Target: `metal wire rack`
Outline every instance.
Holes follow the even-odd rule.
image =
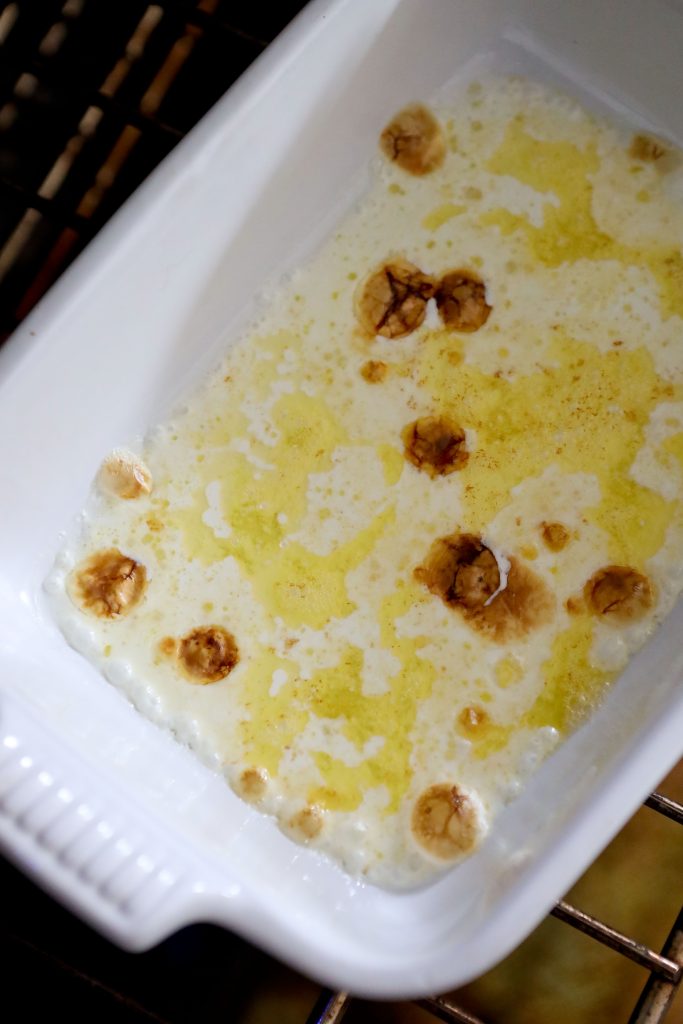
[[[118,207],[301,7],[301,0],[282,0],[276,5],[243,5],[232,0],[97,0],[0,0],[0,341],[8,336],[52,283]],[[683,975],[683,908],[660,952],[655,951],[561,900],[551,914],[641,965],[649,975],[628,1024],[661,1024]],[[348,994],[322,991],[306,1024],[338,1024],[353,1001]],[[463,1024],[485,1024],[445,996],[418,1001],[435,1019]],[[683,825],[683,806],[655,793],[645,803],[657,812]]]
[[[683,979],[683,908],[682,906],[661,951],[657,952],[561,899],[551,911],[553,916],[643,967],[649,973],[644,987],[627,1024],[661,1024],[665,1019],[677,990]],[[353,1000],[347,993],[323,990],[305,1024],[340,1024]],[[417,1005],[430,1012],[433,1017],[448,1024],[487,1024],[455,1003],[452,998],[445,996],[417,1000]],[[654,792],[645,802],[647,806],[683,826],[683,805]]]
[[[263,5],[245,5],[223,0],[35,0],[0,1],[0,339],[6,337],[118,207],[303,5],[300,1],[282,0],[265,15]]]

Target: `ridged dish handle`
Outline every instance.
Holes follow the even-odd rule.
[[[136,808],[124,804],[116,789],[73,752],[66,753],[37,721],[7,693],[0,698],[0,845],[19,868],[118,944],[133,950],[148,947],[191,919],[192,895],[204,887],[195,885],[181,855]]]

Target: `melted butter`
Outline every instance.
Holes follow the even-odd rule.
[[[542,368],[535,373],[507,378],[486,374],[470,363],[453,365],[450,356],[451,339],[447,331],[432,331],[419,355],[416,371],[423,385],[429,389],[440,412],[449,413],[476,432],[477,442],[461,474],[463,511],[461,529],[480,533],[510,501],[511,491],[526,478],[539,475],[549,465],[556,464],[568,473],[583,471],[597,476],[603,497],[599,505],[587,511],[588,517],[608,533],[611,559],[640,566],[660,548],[675,513],[675,505],[627,475],[644,438],[644,428],[657,403],[672,396],[673,386],[657,377],[649,351],[644,348],[633,350],[616,349],[603,353],[591,344],[555,333],[542,355]]]
[[[519,115],[508,126],[503,142],[487,163],[488,170],[497,175],[508,175],[539,192],[551,194],[555,201],[548,201],[543,208],[543,224],[539,227],[505,209],[496,209],[482,216],[482,225],[497,225],[505,235],[520,230],[526,235],[532,252],[541,263],[553,267],[579,260],[615,260],[627,265],[649,268],[658,283],[663,316],[683,315],[683,255],[680,248],[651,245],[638,248],[624,245],[600,229],[593,216],[593,186],[591,177],[601,166],[595,144],[580,147],[569,141],[553,141],[536,138],[525,130],[523,116]]]
[[[345,618],[354,608],[345,588],[345,575],[367,556],[393,516],[393,509],[385,511],[347,543],[328,556],[317,555],[299,543],[286,540],[297,529],[305,513],[309,475],[329,467],[335,447],[347,439],[323,401],[300,392],[283,396],[275,405],[272,419],[280,437],[274,447],[258,446],[258,455],[268,459],[269,467],[256,474],[245,454],[224,453],[204,463],[198,475],[203,485],[197,490],[191,508],[178,510],[170,521],[182,531],[187,555],[210,565],[232,555],[237,560],[263,607],[292,626],[308,625],[318,630],[334,618]],[[207,502],[206,487],[217,478],[220,482],[224,515],[231,528],[230,537],[220,538],[206,522]],[[396,477],[396,459],[383,449],[386,472]]]
[[[607,684],[614,678],[614,674],[599,668],[594,663],[591,652],[593,643],[593,622],[586,616],[579,616],[553,640],[551,656],[543,665],[543,688],[523,720],[525,725],[530,728],[552,727],[563,733],[584,719],[587,713],[599,700]]]
[[[683,472],[683,432],[678,432],[664,439],[660,447],[660,452],[665,456],[671,456]]]
[[[284,751],[304,729],[310,713],[305,700],[300,699],[299,694],[307,692],[308,687],[299,678],[296,664],[266,649],[251,659],[248,668],[241,681],[241,702],[245,713],[240,725],[240,733],[248,758],[260,768],[265,768],[269,774],[277,774]],[[274,695],[271,691],[273,674],[279,670],[285,673],[286,681]]]
[[[343,618],[356,608],[348,596],[345,584],[346,574],[366,558],[393,517],[393,510],[389,510],[376,518],[365,530],[360,531],[354,540],[339,548],[334,554],[327,556],[315,555],[300,544],[292,543],[283,548],[262,571],[253,568],[248,576],[256,594],[263,604],[272,614],[281,616],[288,625],[297,626],[306,625],[318,630],[335,618]]]
[[[377,695],[364,695],[362,682],[363,650],[348,644],[335,667],[321,670],[305,681],[298,678],[291,665],[271,655],[257,661],[249,670],[243,682],[244,703],[250,717],[242,726],[248,755],[253,762],[276,774],[284,751],[303,730],[310,717],[343,721],[343,733],[360,752],[374,737],[384,737],[379,751],[353,766],[320,749],[313,755],[323,782],[309,790],[309,802],[330,810],[351,811],[358,807],[368,789],[381,786],[389,794],[384,813],[389,815],[398,809],[411,781],[411,735],[420,702],[429,696],[435,669],[419,652],[426,641],[423,637],[401,638],[396,633],[395,620],[423,596],[413,584],[406,584],[383,602],[379,611],[381,645],[399,659],[401,669],[390,679],[388,692]],[[287,671],[288,680],[275,697],[270,695],[270,677],[278,667]]]
[[[674,589],[661,566],[683,557],[683,503],[671,477],[683,471],[683,436],[678,419],[654,430],[657,408],[683,399],[683,358],[677,355],[673,317],[683,312],[683,259],[678,249],[656,241],[628,245],[602,226],[595,197],[613,136],[593,120],[570,115],[549,93],[495,80],[452,111],[458,140],[435,179],[378,178],[365,202],[297,278],[276,295],[258,328],[248,332],[181,415],[148,442],[145,453],[154,475],[154,492],[141,503],[98,504],[71,556],[75,561],[114,542],[150,568],[146,598],[124,622],[88,624],[105,664],[124,664],[156,699],[155,712],[233,780],[250,770],[265,780],[258,806],[286,824],[309,812],[321,826],[311,840],[355,872],[394,886],[422,881],[437,869],[416,853],[405,824],[419,792],[447,781],[474,792],[492,819],[524,775],[520,759],[526,748],[548,750],[588,715],[616,674],[596,665],[596,625],[577,601],[572,616],[566,610],[596,568],[612,561],[653,574],[658,593],[669,595],[636,636],[615,628],[607,641],[632,651],[670,606]],[[458,530],[482,535],[511,563],[525,557],[553,598],[547,615],[526,634],[492,639],[415,581],[413,574],[434,541]],[[361,337],[354,316],[354,289],[387,253],[402,253],[435,279],[455,266],[476,266],[494,310],[484,327],[466,337],[440,327],[433,308],[418,331],[399,339]],[[236,637],[241,657],[233,673],[213,686],[190,687],[159,643],[209,624],[224,625]],[[469,459],[457,472],[434,480],[406,461],[401,438],[406,423],[442,414],[465,429]],[[639,200],[626,149],[618,156],[609,221],[618,227]],[[614,262],[627,269],[634,292],[621,312],[607,311],[596,279]],[[572,541],[559,553],[537,543],[543,521],[566,523]],[[647,178],[648,206],[663,224],[674,205],[653,175]],[[389,367],[371,386],[360,369],[370,360]],[[639,336],[631,315],[642,297],[649,312]],[[62,591],[64,629],[81,619]],[[648,460],[647,487],[633,468]],[[564,304],[581,309],[581,318],[564,317]],[[537,127],[553,117],[551,139]],[[559,302],[547,293],[563,287]]]
[[[475,710],[474,716],[471,712],[459,715],[456,724],[456,731],[470,742],[473,755],[478,759],[482,760],[504,749],[508,744],[512,731],[512,727],[498,724],[489,717],[487,713]]]
[[[550,727],[564,734],[581,722],[598,703],[606,687],[614,678],[615,673],[596,667],[592,655],[594,625],[587,615],[575,619],[568,628],[560,632],[554,639],[550,656],[542,666],[542,688],[531,706],[522,716],[518,723],[506,725],[499,724],[487,717],[474,727],[464,727],[459,721],[459,731],[471,741],[474,755],[478,758],[485,758],[505,748],[514,732],[520,728],[533,730]],[[506,666],[502,673],[505,678],[509,678],[509,670]],[[500,664],[497,673],[499,684],[501,668]]]
[[[384,478],[387,485],[392,486],[400,480],[405,464],[403,453],[392,445],[384,444],[375,447],[383,466]]]
[[[500,687],[506,688],[518,682],[523,678],[524,670],[518,659],[511,655],[508,655],[500,660],[496,665],[495,672],[496,681]]]
[[[422,222],[423,227],[430,231],[435,231],[444,224],[456,217],[466,212],[467,207],[459,204],[445,203],[435,208],[428,214],[424,218]]]

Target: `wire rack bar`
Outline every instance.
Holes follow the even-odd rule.
[[[660,953],[655,951],[605,924],[589,914],[561,899],[551,912],[553,916],[637,963],[649,971],[649,978],[627,1024],[663,1024],[677,990],[683,979],[683,907]],[[459,1006],[448,995],[415,1000],[416,1004],[436,1018],[449,1024],[486,1024],[481,1019]],[[338,1024],[352,1003],[348,994],[323,990],[311,1013],[306,1024]],[[656,792],[645,800],[646,805],[679,824],[683,824],[683,805]]]
[[[434,1017],[449,1024],[485,1024],[481,1019],[458,1007],[446,996],[417,1000],[416,1004],[430,1013]]]
[[[344,992],[334,992],[328,989],[323,989],[320,994],[307,1020],[307,1024],[340,1024],[344,1017],[351,1003],[350,997]]]
[[[677,984],[651,974],[629,1020],[629,1024],[660,1024],[664,1019],[670,1007],[677,989]],[[663,954],[683,965],[683,907],[662,949]]]
[[[218,0],[46,0],[39,4],[21,1],[0,4],[0,304],[0,342],[14,329],[42,294],[129,195],[303,3],[282,0],[276,11],[258,12]]]
[[[679,824],[683,825],[683,805],[656,792],[645,800],[645,805],[655,810]]]
[[[679,980],[683,968],[674,961],[658,953],[566,902],[562,899],[551,911],[552,915],[586,934],[649,970],[666,981],[674,983]]]

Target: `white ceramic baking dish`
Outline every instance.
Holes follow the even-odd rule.
[[[80,508],[102,453],[146,430],[212,364],[248,315],[262,285],[301,262],[362,191],[380,125],[405,101],[428,96],[446,81],[494,68],[555,82],[589,104],[683,143],[683,9],[670,0],[317,0],[257,62],[102,232],[0,354],[0,839],[5,850],[25,871],[113,940],[130,949],[146,948],[182,925],[197,920],[220,922],[320,980],[370,996],[416,996],[457,985],[486,970],[520,941],[596,855],[683,751],[683,607],[679,605],[651,643],[633,661],[594,718],[543,766],[476,855],[424,890],[395,895],[350,880],[336,866],[285,839],[273,824],[247,807],[194,756],[135,712],[62,638],[49,616],[41,588],[65,528]]]

